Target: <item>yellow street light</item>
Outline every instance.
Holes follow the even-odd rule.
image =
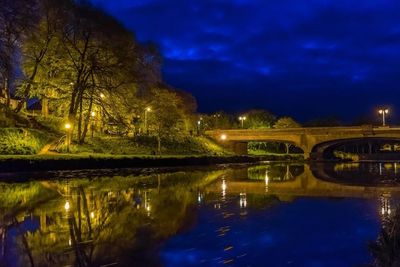
[[[64,206],[64,207],[67,213],[70,209],[70,205],[69,201],[66,201],[65,205]]]
[[[70,123],[66,123],[65,126],[64,126],[67,132],[65,141],[67,148],[67,152],[70,152],[71,135],[71,131],[72,125]]]
[[[148,134],[149,130],[148,129],[147,114],[147,113],[152,111],[151,107],[147,107],[145,108],[144,117],[144,127],[147,134]]]
[[[239,119],[240,122],[241,120],[241,126],[243,129],[244,125],[244,121],[246,120],[246,117],[244,116],[240,116]]]

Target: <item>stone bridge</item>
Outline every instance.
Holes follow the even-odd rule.
[[[252,129],[230,130],[218,130],[206,131],[205,135],[209,136],[228,149],[238,154],[247,154],[247,143],[252,141],[267,142],[280,142],[292,144],[300,148],[304,151],[304,155],[306,159],[319,159],[323,158],[324,152],[329,148],[352,141],[357,141],[380,140],[378,139],[400,141],[400,127],[374,127],[370,125],[365,126],[351,127],[322,127],[300,128],[274,129]]]

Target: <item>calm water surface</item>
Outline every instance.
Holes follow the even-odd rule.
[[[308,266],[366,266],[375,262],[368,245],[377,239],[388,218],[395,214],[400,192],[399,176],[397,172],[397,163],[371,163],[367,164],[308,165],[296,164],[267,164],[229,168],[178,171],[169,173],[158,173],[154,172],[138,175],[126,170],[120,173],[108,173],[102,176],[75,172],[56,173],[57,178],[21,183],[6,182],[0,183],[0,266]]]

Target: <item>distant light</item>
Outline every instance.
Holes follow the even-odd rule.
[[[101,98],[105,98],[105,96],[102,92],[100,95]]]
[[[94,216],[94,214],[93,210],[90,214],[90,216],[93,220]]]
[[[64,206],[65,210],[68,212],[70,209],[70,205],[69,201],[66,201],[65,205]]]
[[[71,128],[71,124],[70,123],[66,123],[65,125],[65,129],[69,130]]]
[[[148,112],[152,111],[151,110],[151,107],[146,107],[145,111],[146,110]]]
[[[96,113],[93,111],[92,113],[91,111],[91,116],[94,117],[95,117]]]
[[[227,139],[227,135],[225,134],[221,134],[220,139],[223,141]]]

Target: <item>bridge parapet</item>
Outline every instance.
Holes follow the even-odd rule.
[[[350,127],[323,127],[301,128],[273,129],[251,129],[229,130],[217,130],[207,131],[204,133],[224,146],[234,148],[240,146],[240,149],[232,149],[237,153],[244,153],[244,145],[242,145],[252,141],[279,142],[290,143],[304,150],[305,158],[310,158],[314,148],[318,145],[329,141],[370,138],[400,138],[400,127],[373,127],[369,125],[364,126]]]

